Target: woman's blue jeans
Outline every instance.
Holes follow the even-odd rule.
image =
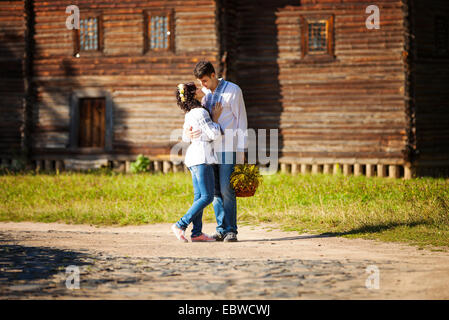
[[[207,207],[213,201],[214,193],[214,172],[212,164],[201,164],[199,165],[188,167],[191,172],[194,191],[194,201],[192,205],[185,215],[176,223],[178,227],[185,230],[191,222],[193,224],[192,233],[192,237],[198,236],[202,234],[202,223],[203,209]]]

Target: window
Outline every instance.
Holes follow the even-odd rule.
[[[83,98],[79,100],[79,137],[78,146],[86,148],[105,148],[105,121],[106,123],[105,111],[106,107],[105,98]]]
[[[149,11],[145,12],[144,25],[144,33],[145,31],[144,40],[145,38],[144,49],[145,53],[150,52],[165,51],[169,51],[173,50],[174,45],[173,18],[173,14],[170,10],[168,11],[158,11],[160,12]]]
[[[75,35],[75,55],[80,53],[91,52],[98,52],[102,51],[103,43],[102,16],[99,14],[89,14],[91,15],[81,16],[80,23],[80,27],[78,30],[74,29]]]
[[[326,23],[322,21],[308,23],[308,45],[309,53],[327,53],[327,48],[328,36],[326,30]]]
[[[334,57],[333,49],[334,35],[333,36],[334,20],[333,15],[328,16],[311,16],[301,17],[301,52],[302,58],[309,59],[333,59]]]
[[[435,51],[436,55],[441,56],[445,56],[449,54],[449,29],[448,20],[446,17],[442,16],[438,16],[436,17],[435,18]]]
[[[80,22],[80,50],[83,51],[94,50],[98,50],[99,47],[98,42],[99,37],[98,36],[98,17],[91,17],[93,18],[81,19]]]
[[[150,16],[149,31],[149,46],[150,50],[167,49],[169,48],[169,37],[170,33],[168,29],[168,16]]]

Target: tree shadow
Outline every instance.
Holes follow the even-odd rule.
[[[396,223],[391,223],[372,225],[368,225],[347,231],[341,232],[333,232],[323,233],[322,235],[333,237],[362,234],[377,233],[383,232],[392,229],[405,226],[410,227],[416,227],[416,226],[428,224],[428,221],[422,220],[409,223],[404,222]]]
[[[22,57],[21,52],[17,51],[16,46],[23,41],[23,37],[18,33],[1,30],[0,35],[0,71],[1,69],[0,79],[0,155],[16,156],[20,154],[22,141],[23,109],[23,99],[25,95],[25,90],[23,78],[23,74]]]
[[[284,145],[281,127],[281,115],[283,111],[282,96],[282,89],[279,77],[280,73],[278,60],[279,56],[279,34],[277,18],[278,11],[287,6],[299,6],[300,0],[280,0],[276,1],[268,0],[242,0],[237,3],[231,2],[226,2],[225,11],[228,16],[224,26],[226,31],[224,40],[227,56],[227,79],[233,81],[242,88],[248,119],[248,127],[255,130],[262,129],[267,129],[267,138],[266,145],[259,145],[259,141],[247,141],[253,144],[264,154],[273,159],[273,152],[278,152],[278,158],[283,156]],[[269,129],[279,130],[276,150],[275,145],[270,145],[271,138]],[[233,8],[238,6],[239,10]]]
[[[253,239],[247,240],[239,240],[239,242],[259,242],[282,241],[288,241],[297,240],[314,239],[334,237],[340,237],[350,235],[359,235],[373,233],[378,233],[390,230],[395,228],[404,226],[413,227],[428,224],[428,222],[424,220],[414,222],[410,223],[400,222],[402,223],[393,223],[372,225],[368,225],[347,231],[339,232],[327,232],[315,235],[303,235],[286,237],[276,238]]]
[[[262,242],[281,241],[285,241],[300,240],[311,239],[332,237],[324,234],[319,234],[321,235],[304,235],[287,237],[275,238],[254,239],[246,240],[239,240],[239,242]]]
[[[86,259],[91,258],[90,254],[73,251],[42,247],[31,247],[14,244],[5,244],[5,242],[10,242],[8,235],[0,232],[0,266],[1,270],[0,277],[0,291],[3,292],[9,287],[16,284],[21,285],[51,278],[58,273],[65,272],[66,268],[71,265],[79,267],[86,265],[92,265],[92,263],[87,262]]]

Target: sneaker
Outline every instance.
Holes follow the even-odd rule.
[[[224,238],[222,234],[216,231],[215,233],[210,236],[215,239],[217,241],[223,241]]]
[[[227,232],[223,240],[225,242],[238,242],[236,233],[232,232]]]
[[[201,235],[195,237],[191,237],[191,241],[194,242],[212,242],[216,241],[216,239],[212,237],[207,235],[207,234],[202,233]]]
[[[173,224],[171,228],[171,229],[177,238],[179,240],[183,242],[188,242],[187,238],[185,236],[185,231],[177,226],[176,224]]]

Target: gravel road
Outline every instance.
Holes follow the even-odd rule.
[[[19,223],[0,223],[0,299],[261,299],[449,299],[449,253],[445,251],[420,250],[415,247],[394,243],[385,243],[376,241],[283,232],[274,225],[239,226],[239,241],[235,243],[179,243],[171,232],[169,224],[117,227],[97,227],[86,225],[47,224],[23,222]],[[207,233],[213,233],[214,224],[205,224],[203,230]]]

